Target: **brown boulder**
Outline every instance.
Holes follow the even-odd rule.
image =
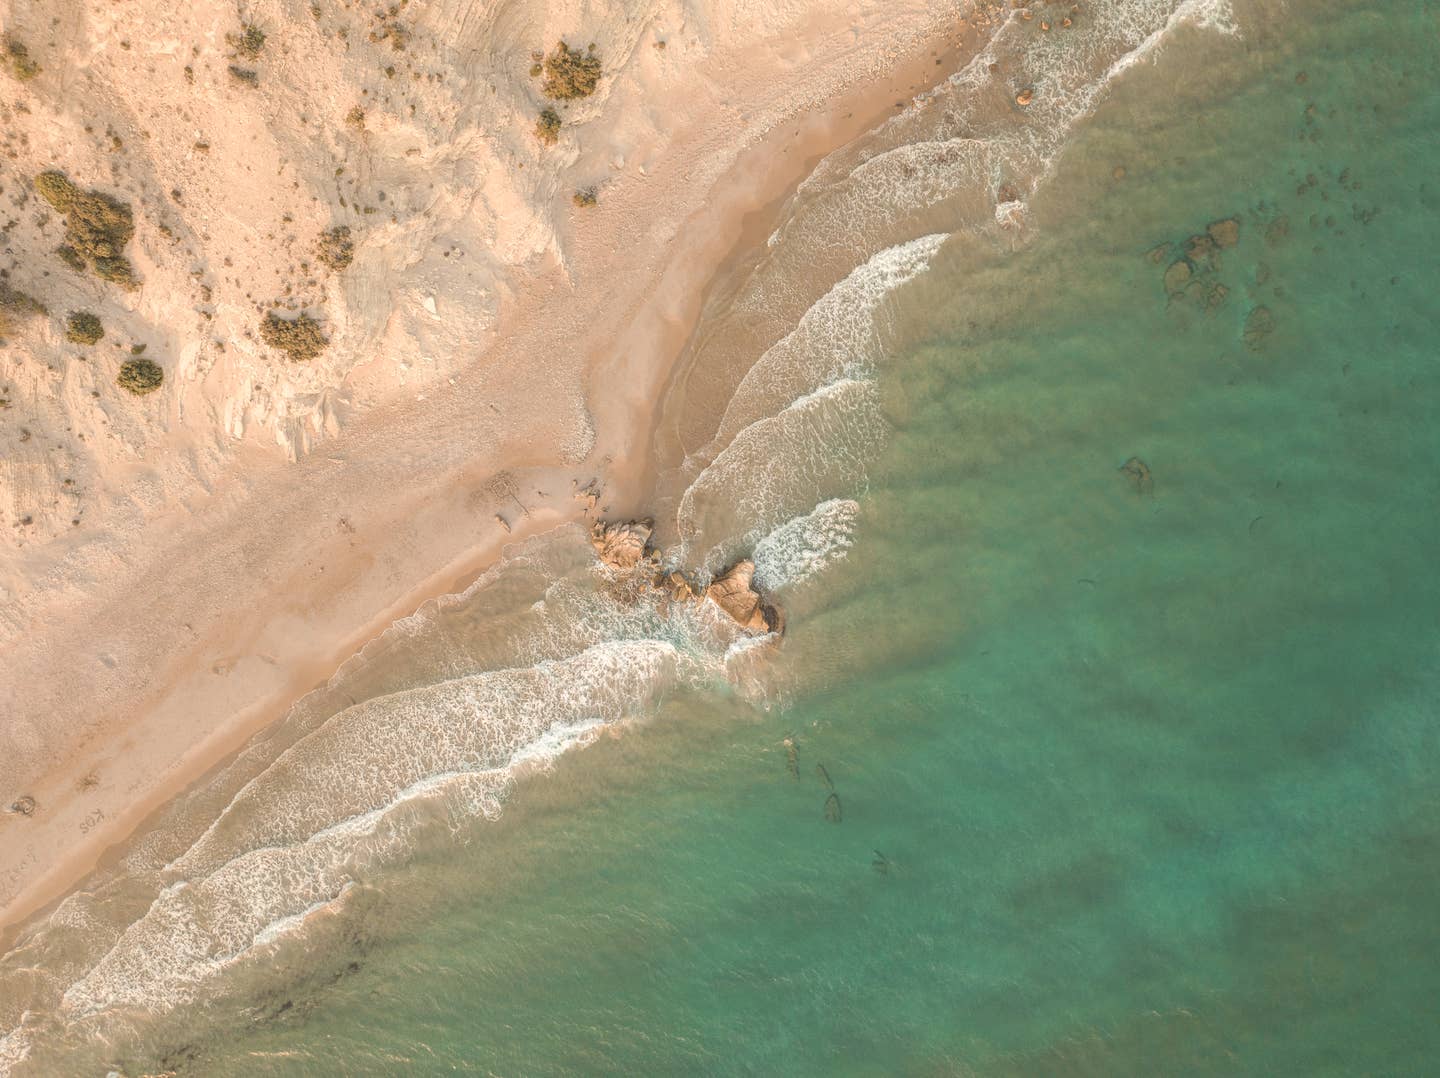
[[[753,584],[754,562],[744,558],[718,576],[706,589],[705,598],[713,602],[743,628],[755,632],[770,632],[778,622],[774,612],[763,603],[762,597]]]
[[[645,555],[653,529],[653,522],[646,520],[608,524],[598,521],[592,529],[591,540],[600,561],[610,568],[620,570],[632,570]]]
[[[672,601],[683,602],[692,599],[694,595],[693,589],[688,579],[680,571],[673,571],[665,577],[663,584],[669,592]]]

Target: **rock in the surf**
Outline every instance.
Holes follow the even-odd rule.
[[[653,521],[644,520],[609,524],[598,521],[592,528],[591,541],[601,562],[611,569],[622,570],[632,570],[645,555],[653,529]]]
[[[667,588],[672,600],[678,602],[688,601],[694,597],[693,589],[689,581],[684,574],[678,571],[672,571],[664,579],[663,586]]]
[[[778,614],[764,603],[762,595],[753,585],[754,563],[747,558],[728,568],[707,587],[705,596],[745,629],[756,632],[770,632],[778,627]]]

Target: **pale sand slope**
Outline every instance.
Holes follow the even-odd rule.
[[[415,0],[384,20],[373,6],[260,0],[247,13],[269,36],[258,62],[234,61],[224,37],[240,28],[232,5],[125,0],[10,0],[2,21],[44,70],[27,83],[3,75],[8,282],[49,305],[0,355],[0,655],[0,805],[32,795],[34,815],[0,814],[0,927],[55,896],[156,805],[240,743],[385,623],[497,556],[504,516],[520,533],[580,515],[573,484],[600,477],[615,513],[637,508],[654,397],[744,219],[799,180],[805,161],[871,126],[901,98],[951,70],[935,60],[974,31],[959,19],[960,0],[746,0],[523,3]],[[63,228],[29,184],[46,167],[133,204],[137,234],[127,250],[144,283],[132,293],[72,272],[54,254]],[[560,38],[597,47],[606,71],[597,95],[568,107],[559,144],[547,149],[532,134],[541,99],[529,53]],[[258,343],[259,320],[276,306],[322,317],[332,343],[318,360],[293,365]],[[133,399],[112,381],[133,342],[166,369],[162,391]],[[338,222],[355,230],[356,262],[338,275],[313,264],[315,235]],[[108,336],[92,349],[63,342],[63,315],[82,307],[101,315]],[[599,206],[575,209],[572,192],[596,184]],[[253,89],[227,74],[232,62],[258,72]],[[363,130],[344,118],[356,104],[366,111]],[[403,52],[391,47],[397,23],[409,34]]]

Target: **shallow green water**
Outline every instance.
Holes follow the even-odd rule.
[[[896,302],[904,344],[880,378],[891,442],[871,476],[852,553],[792,603],[786,704],[764,712],[738,699],[681,690],[653,718],[523,781],[500,819],[360,887],[338,924],[320,927],[282,985],[251,983],[239,1024],[172,1051],[166,1062],[197,1074],[1425,1074],[1435,1070],[1440,989],[1440,581],[1435,534],[1440,500],[1440,311],[1431,282],[1440,236],[1440,25],[1436,5],[1303,4],[1239,40],[1196,38],[1121,80],[1033,204],[1034,240],[1006,255],[985,242],[952,244]],[[1242,232],[1195,296],[1171,302],[1149,252],[1235,215]],[[843,818],[829,822],[820,764],[834,787]],[[798,779],[787,771],[785,736],[798,740]],[[1134,457],[1149,468],[1145,483],[1121,470]],[[1214,282],[1229,292],[1206,312]]]

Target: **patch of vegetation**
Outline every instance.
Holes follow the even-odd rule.
[[[226,34],[226,41],[239,57],[252,61],[257,60],[264,48],[266,40],[266,34],[257,26],[253,24],[243,24],[240,34]]]
[[[317,257],[320,262],[335,272],[342,271],[352,263],[354,254],[354,246],[351,236],[351,231],[348,226],[340,225],[321,233],[317,245]]]
[[[569,100],[587,97],[595,92],[601,72],[601,62],[592,44],[586,54],[571,48],[561,39],[544,61],[545,76],[541,88],[546,97],[559,100]]]
[[[406,49],[411,37],[409,30],[399,23],[388,19],[381,22],[378,29],[370,32],[367,39],[372,43],[378,43],[388,40],[393,50],[398,52]]]
[[[151,360],[143,358],[131,358],[122,364],[116,378],[117,385],[138,397],[156,391],[164,381],[164,373],[162,368]]]
[[[349,125],[363,131],[365,129],[366,113],[360,106],[356,105],[350,109],[345,118],[345,122]]]
[[[27,81],[39,75],[43,69],[29,55],[27,46],[22,42],[5,34],[4,47],[6,59],[15,78],[21,81]]]
[[[320,329],[320,323],[303,313],[293,319],[287,319],[272,311],[267,315],[260,328],[261,337],[267,345],[284,353],[292,362],[301,362],[310,360],[321,354],[329,342]]]
[[[539,115],[535,130],[536,137],[549,146],[557,142],[561,125],[561,119],[554,109],[546,107]]]
[[[252,88],[258,87],[258,73],[254,70],[242,68],[236,65],[229,65],[228,71],[233,80]]]
[[[130,207],[98,191],[83,192],[61,172],[50,170],[35,178],[35,188],[47,202],[65,217],[65,244],[57,252],[71,267],[80,271],[88,266],[100,278],[128,289],[138,288],[139,282],[122,250],[134,234],[133,214]]]
[[[70,314],[67,320],[66,339],[74,344],[93,345],[105,336],[103,326],[99,318],[90,311],[78,311]]]
[[[51,170],[39,174],[34,182],[37,192],[55,209],[62,214],[68,214],[77,189],[62,172]]]
[[[33,297],[10,286],[7,282],[0,280],[0,342],[8,339],[18,326],[19,322],[35,315],[47,313],[45,306]]]
[[[572,201],[576,207],[583,208],[595,206],[598,201],[597,189],[593,186],[579,190],[577,190],[572,197]]]

